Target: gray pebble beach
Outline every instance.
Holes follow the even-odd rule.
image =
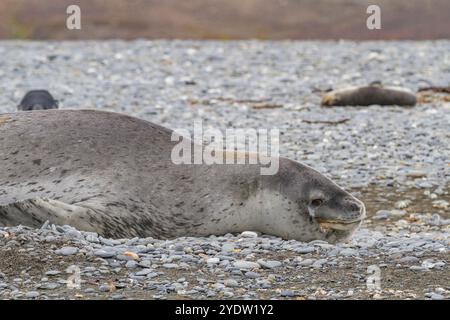
[[[0,299],[260,299],[450,299],[449,247],[450,243],[450,99],[437,99],[411,107],[383,106],[357,107],[320,107],[321,95],[328,90],[380,81],[385,85],[405,87],[415,92],[422,87],[450,85],[450,41],[357,42],[181,41],[29,42],[1,41],[0,49],[0,113],[13,112],[26,91],[38,88],[48,89],[59,102],[60,109],[94,109],[126,113],[173,129],[182,128],[192,130],[194,121],[202,120],[204,126],[218,128],[276,128],[280,130],[280,154],[307,164],[356,194],[366,203],[369,217],[349,242],[335,245],[320,241],[305,243],[248,232],[243,234],[164,240],[150,238],[106,239],[96,234],[47,223],[37,230],[21,226],[8,228],[0,226]]]

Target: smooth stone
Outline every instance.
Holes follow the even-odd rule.
[[[376,212],[376,213],[372,218],[372,219],[377,220],[382,220],[387,219],[391,216],[391,212],[387,210],[380,210]]]
[[[129,268],[130,269],[136,268],[138,265],[138,263],[134,260],[130,260],[126,262],[125,267]]]
[[[326,262],[327,264],[327,259],[319,259],[315,261],[312,265],[313,268],[322,268],[322,267]]]
[[[446,298],[443,295],[435,293],[433,293],[430,298],[430,299],[435,300],[443,300]]]
[[[354,249],[348,248],[341,250],[340,253],[341,255],[349,257],[347,256],[356,256],[358,255],[358,251]]]
[[[210,258],[206,260],[207,264],[216,264],[220,263],[220,259],[218,258]]]
[[[306,259],[301,261],[297,264],[300,266],[309,266],[313,264],[315,260],[313,259]]]
[[[427,176],[427,172],[418,170],[409,170],[406,175],[409,177],[414,179],[426,177]]]
[[[295,296],[295,293],[291,290],[282,290],[280,293],[281,296],[284,297],[291,297]]]
[[[67,236],[75,238],[83,238],[83,236],[81,232],[75,229],[71,229],[66,232]]]
[[[232,251],[236,248],[235,247],[233,244],[225,243],[224,245],[223,243],[222,250],[221,248],[222,252],[234,252]]]
[[[25,296],[27,298],[36,298],[40,296],[40,293],[36,291],[30,291],[26,293]]]
[[[306,254],[315,252],[315,248],[312,246],[308,246],[310,247],[304,247],[295,249],[294,251],[299,254]]]
[[[148,268],[152,266],[152,264],[151,260],[142,260],[137,264],[140,266],[146,268]]]
[[[74,255],[74,254],[78,253],[79,249],[75,247],[71,247],[69,246],[67,247],[63,247],[55,251],[56,254],[61,255],[67,256],[70,255]]]
[[[109,292],[111,289],[109,285],[106,285],[104,284],[99,286],[99,291],[104,292]]]
[[[223,290],[225,288],[225,284],[219,283],[215,283],[214,285],[213,283],[213,288],[217,290]]]
[[[241,269],[255,269],[260,268],[260,265],[257,263],[249,261],[242,260],[238,260],[233,263],[234,268],[235,267]]]
[[[247,272],[243,275],[246,275],[244,276],[250,279],[255,279],[259,277],[259,274],[255,272],[249,271]]]
[[[266,260],[261,259],[257,260],[257,262],[260,266],[267,269],[271,269],[276,268],[282,266],[282,264],[280,261],[272,260]]]
[[[403,263],[411,263],[416,262],[420,259],[419,258],[412,256],[405,256],[407,257],[403,257],[398,260],[398,262]]]
[[[230,287],[238,287],[239,285],[238,281],[234,279],[227,279],[226,281],[225,279],[225,283],[224,281],[225,286]]]
[[[428,270],[428,268],[420,266],[412,266],[411,265],[410,270],[417,271],[424,271]]]
[[[111,251],[108,251],[102,249],[94,251],[94,255],[98,256],[102,258],[110,258],[115,256],[115,253]]]
[[[151,269],[143,269],[135,273],[136,276],[145,276],[154,271]]]
[[[39,285],[38,288],[41,289],[49,290],[53,290],[60,287],[61,285],[57,283],[52,283],[52,282],[50,283],[44,283]]]
[[[257,238],[258,236],[259,235],[255,232],[251,231],[245,231],[240,234],[240,237],[245,238]]]

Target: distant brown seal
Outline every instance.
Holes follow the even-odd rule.
[[[344,89],[332,91],[325,94],[322,99],[322,106],[351,106],[388,105],[411,106],[415,105],[417,102],[416,95],[412,92],[403,88],[391,87],[385,87],[379,84],[372,84],[372,85],[361,87],[352,87]]]
[[[46,90],[32,90],[27,92],[21,101],[17,108],[19,112],[20,111],[42,110],[53,109],[58,109],[58,101],[54,99],[52,95]]]
[[[347,239],[360,224],[365,215],[364,204],[321,174],[307,166],[286,158],[279,158],[279,171],[273,176],[260,176],[260,165],[251,164],[233,165],[176,165],[171,160],[171,152],[176,142],[171,141],[172,131],[146,121],[120,114],[90,110],[47,110],[0,114],[0,225],[7,226],[22,224],[37,227],[47,220],[56,224],[66,224],[109,237],[143,237],[168,238],[184,236],[205,236],[239,232],[250,230],[303,241],[318,239],[334,242]]]

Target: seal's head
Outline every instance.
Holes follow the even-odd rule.
[[[266,179],[266,187],[262,194],[266,207],[266,211],[276,212],[278,219],[263,219],[262,231],[280,236],[287,239],[296,239],[302,241],[309,241],[317,239],[334,242],[347,240],[360,225],[365,216],[365,208],[362,202],[341,188],[332,181],[310,167],[289,159],[281,158],[279,173]]]
[[[21,101],[18,107],[17,106],[18,111],[46,110],[51,109],[58,109],[58,101],[54,99],[52,95],[46,90],[32,90],[27,92]]]
[[[326,93],[322,98],[321,105],[324,106],[359,106],[357,105],[366,106],[372,104],[376,104],[379,99],[380,94],[382,86],[377,85],[369,85],[371,86],[359,87],[349,87],[338,90],[331,91]]]

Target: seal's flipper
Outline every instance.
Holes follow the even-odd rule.
[[[70,204],[55,200],[43,198],[35,198],[20,201],[0,206],[0,226],[15,226],[20,224],[32,227],[40,227],[44,222],[48,220],[52,223],[62,225],[72,225],[72,221],[77,221],[77,227],[79,226],[81,221],[92,215],[95,213],[92,209]]]

